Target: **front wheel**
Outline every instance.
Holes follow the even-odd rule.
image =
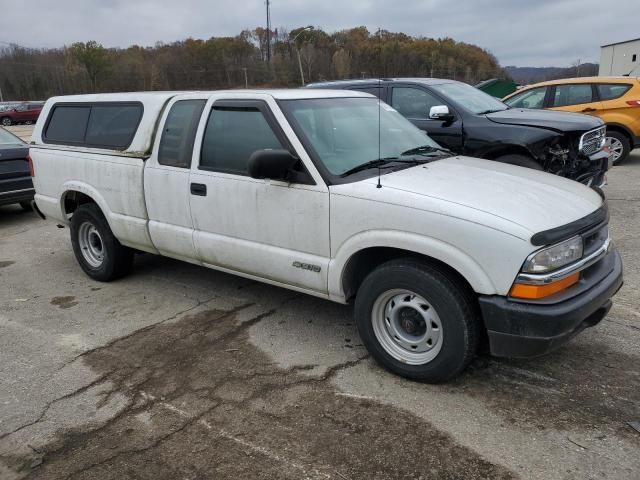
[[[12,121],[11,118],[7,117],[3,117],[0,121],[1,125],[7,127],[12,125]]]
[[[364,344],[376,361],[392,372],[405,377],[431,383],[439,383],[449,380],[463,371],[477,351],[480,334],[480,322],[473,298],[456,277],[447,270],[429,265],[418,260],[407,259],[392,261],[382,265],[367,276],[358,291],[355,304],[355,316],[359,332]]]
[[[619,165],[626,159],[630,152],[630,143],[627,137],[623,134],[613,131],[608,131],[606,134],[605,144],[609,147],[610,153],[613,157],[613,165]]]
[[[96,280],[105,282],[113,280],[123,276],[130,272],[133,260],[133,251],[129,248],[122,245],[113,234],[103,214],[96,204],[86,204],[78,207],[71,219],[71,240],[74,253],[78,262],[87,275]]]

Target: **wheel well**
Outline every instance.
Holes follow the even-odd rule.
[[[629,141],[632,146],[633,144],[633,137],[631,133],[624,127],[620,125],[614,124],[606,124],[607,130],[612,131],[614,131],[625,135]]]
[[[500,157],[506,155],[522,155],[537,161],[527,149],[521,146],[515,145],[506,145],[490,151],[484,154],[483,158],[491,160],[495,160]]]
[[[456,270],[443,262],[429,256],[406,250],[387,247],[370,247],[362,250],[354,254],[348,261],[344,269],[342,277],[342,285],[346,300],[350,300],[356,295],[359,288],[366,276],[376,268],[384,263],[394,259],[405,258],[412,258],[417,259],[435,268],[446,271],[455,277],[461,287],[466,289],[468,293],[475,298],[476,294],[467,280]]]
[[[81,192],[75,191],[69,191],[65,193],[63,202],[64,210],[65,215],[69,218],[77,209],[80,205],[92,203],[97,203],[94,199],[87,195]]]

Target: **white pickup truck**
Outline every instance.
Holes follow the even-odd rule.
[[[368,94],[351,91],[312,90],[246,91],[138,93],[58,97],[47,101],[30,142],[36,207],[43,217],[70,226],[72,247],[79,264],[91,278],[107,282],[130,272],[135,251],[164,255],[343,303],[354,302],[356,322],[363,342],[376,360],[396,374],[431,382],[443,382],[462,372],[483,341],[497,356],[522,357],[544,354],[607,315],[612,297],[622,284],[622,261],[609,240],[607,204],[595,190],[557,176],[506,164],[454,155],[441,147],[385,103]]]

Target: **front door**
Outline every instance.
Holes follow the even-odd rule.
[[[251,178],[248,174],[248,159],[254,151],[265,149],[286,149],[295,154],[292,144],[275,120],[273,111],[278,106],[265,100],[216,100],[210,107],[201,141],[197,141],[200,151],[195,153],[191,176],[191,210],[195,231],[194,241],[198,253],[203,262],[217,268],[323,295],[327,294],[327,268],[330,255],[329,238],[329,194],[326,185],[311,176],[302,159],[298,168],[309,180],[299,184]]]
[[[463,140],[462,135],[462,119],[455,112],[452,107],[434,94],[424,88],[406,85],[408,86],[394,86],[391,90],[391,104],[396,110],[429,135],[434,140],[442,146],[458,153],[462,153]],[[454,119],[445,121],[429,118],[430,107],[444,105],[454,114]]]
[[[207,100],[201,97],[181,97],[170,102],[161,120],[162,128],[156,142],[153,155],[146,161],[144,178],[145,188],[145,198],[148,212],[150,236],[154,245],[161,254],[189,261],[197,260],[197,256],[193,240],[193,226],[190,209],[190,171],[194,141],[203,110]]]

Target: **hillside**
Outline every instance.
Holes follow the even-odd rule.
[[[504,67],[504,70],[515,82],[523,85],[562,78],[567,78],[598,75],[598,64],[589,63],[585,63],[576,68],[575,66],[569,67],[520,67],[510,66]]]

